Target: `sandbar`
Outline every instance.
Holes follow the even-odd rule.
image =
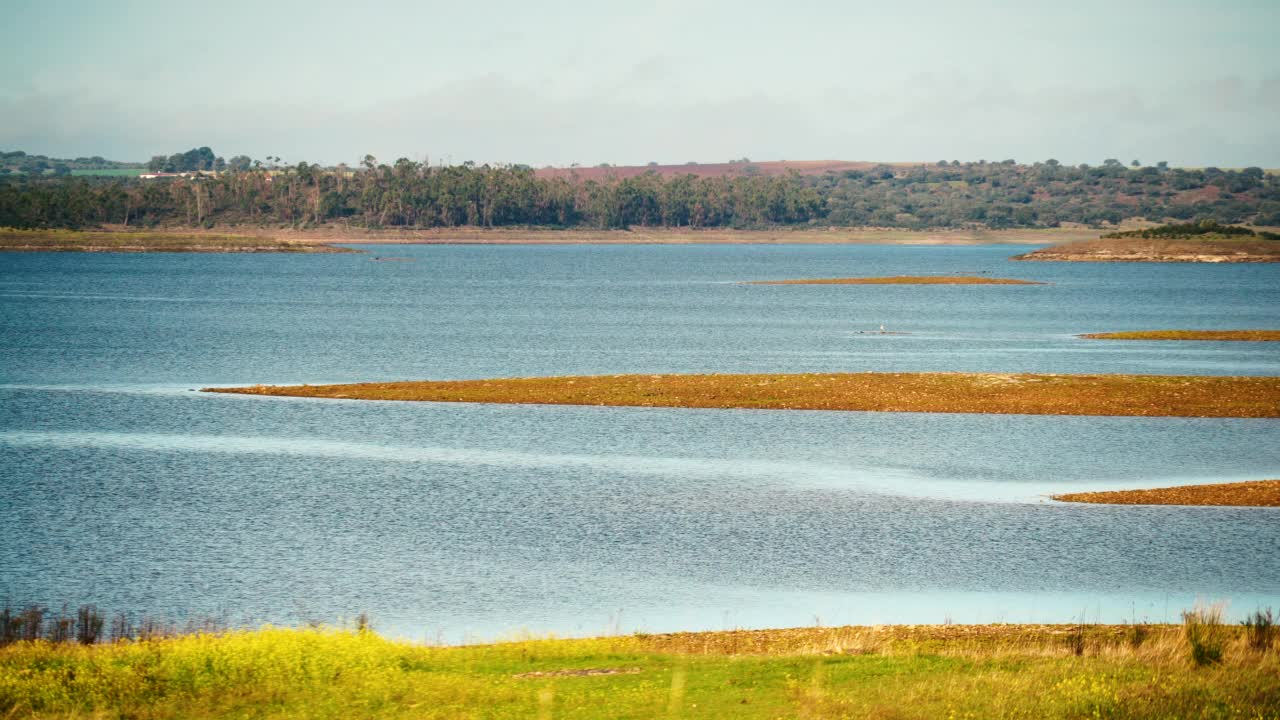
[[[657,407],[1061,415],[1280,418],[1280,377],[965,373],[808,373],[804,374],[687,374],[538,377],[446,381],[414,381],[348,384],[204,388],[206,392],[333,399]]]
[[[1209,484],[1138,490],[1071,493],[1051,496],[1055,500],[1066,502],[1108,504],[1145,505],[1247,506],[1258,507],[1280,507],[1280,479],[1231,483]]]
[[[744,284],[759,285],[873,285],[896,284],[923,285],[1042,285],[1047,283],[1025,280],[962,275],[951,276],[909,276],[861,277],[802,279],[752,281]]]
[[[1280,330],[1155,330],[1151,331],[1132,331],[1082,334],[1077,337],[1088,339],[1125,340],[1161,340],[1184,341],[1230,341],[1271,342],[1280,341]]]

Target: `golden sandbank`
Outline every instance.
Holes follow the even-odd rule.
[[[810,374],[691,374],[542,377],[450,381],[415,381],[349,384],[205,388],[208,392],[337,399],[616,406],[1008,414],[1280,418],[1280,377],[1010,374],[996,373],[814,373]]]
[[[1280,507],[1280,480],[1262,480],[1232,483],[1209,484],[1139,490],[1071,493],[1051,496],[1056,500],[1067,502],[1138,505],[1183,505]]]
[[[894,284],[929,285],[1041,285],[1047,283],[1025,280],[963,275],[951,276],[910,276],[862,277],[803,279],[752,281],[744,283],[754,285],[871,285]]]
[[[1195,341],[1280,341],[1280,330],[1155,330],[1151,331],[1132,331],[1082,334],[1077,337],[1088,339],[1129,340],[1172,340]]]

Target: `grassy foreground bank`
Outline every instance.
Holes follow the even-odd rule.
[[[1051,496],[1058,501],[1107,504],[1226,506],[1280,507],[1280,480],[1262,480],[1231,483],[1210,484],[1135,490],[1073,493]]]
[[[1280,341],[1280,330],[1155,330],[1151,331],[1132,331],[1082,334],[1078,337],[1089,339],[1130,340],[1169,340],[1192,341],[1226,341],[1271,342]]]
[[[1280,377],[1000,374],[958,373],[832,373],[826,374],[672,375],[632,375],[522,378],[454,381],[417,381],[353,384],[204,388],[208,392],[339,399],[663,407],[1076,415],[1280,418]]]
[[[1280,718],[1280,661],[1270,632],[1219,624],[1203,612],[1185,626],[972,626],[858,627],[626,636],[579,640],[536,640],[467,647],[431,647],[391,641],[370,632],[268,629],[91,646],[24,641],[0,649],[0,718],[201,718],[224,717],[319,718],[794,718],[1246,718],[1257,720]]]

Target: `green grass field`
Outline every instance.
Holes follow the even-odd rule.
[[[0,649],[0,718],[698,718],[1245,718],[1255,720],[1280,719],[1280,659],[1275,650],[1250,647],[1239,627],[1215,626],[1222,659],[1199,666],[1191,660],[1183,628],[1176,626],[925,626],[915,627],[809,629],[625,636],[578,640],[534,640],[465,647],[431,647],[387,640],[371,632],[273,629],[88,646],[22,641]]]

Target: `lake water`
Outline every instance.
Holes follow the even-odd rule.
[[[191,391],[208,385],[641,372],[1000,371],[1279,375],[1280,346],[1264,343],[1085,342],[1075,333],[1157,328],[1275,328],[1280,322],[1280,265],[1012,263],[1013,247],[769,246],[371,246],[365,255],[163,255],[11,254],[0,256],[0,601],[96,604],[176,619],[212,616],[245,623],[331,621],[368,610],[379,630],[451,643],[524,631],[565,634],[849,623],[1171,619],[1198,600],[1227,600],[1236,615],[1280,600],[1280,511],[1273,509],[1086,506],[1047,501],[1052,492],[1280,477],[1280,421],[706,410],[356,402],[213,395]],[[1048,281],[1040,286],[750,286],[743,280],[961,272]]]

